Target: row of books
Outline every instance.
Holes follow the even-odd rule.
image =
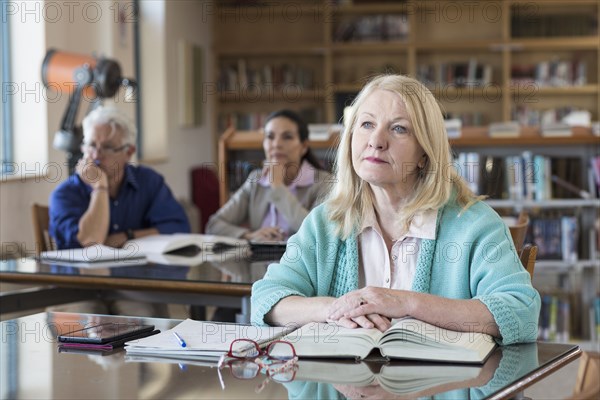
[[[551,37],[586,36],[598,34],[598,21],[597,16],[592,13],[566,14],[562,13],[544,15],[526,8],[521,10],[517,9],[513,10],[511,21],[511,36],[516,38],[519,37]]]
[[[410,29],[407,15],[403,14],[394,14],[382,15],[371,15],[342,20],[335,28],[332,39],[336,42],[365,41],[395,41],[404,40],[408,37]]]
[[[444,114],[444,119],[459,119],[463,126],[481,126],[485,125],[487,120],[485,116],[482,112],[476,111],[472,111],[468,112],[448,112]]]
[[[597,342],[600,340],[600,295],[597,295],[593,300],[589,310],[590,318],[590,337],[592,341]]]
[[[590,197],[598,197],[598,184],[592,166],[585,168],[589,171],[587,183],[583,181],[582,163],[580,159],[575,157],[550,157],[526,151],[519,155],[500,157],[481,154],[477,152],[460,152],[454,162],[460,175],[464,178],[475,193],[489,196],[494,199],[525,200],[542,200]]]
[[[572,323],[572,316],[571,297],[567,294],[558,295],[556,294],[541,294],[542,301],[540,313],[538,333],[538,339],[545,341],[568,342],[572,336],[572,327],[577,326],[577,324]]]
[[[584,310],[580,303],[579,297],[575,293],[560,292],[556,293],[541,293],[541,297],[542,301],[539,322],[538,335],[538,339],[546,341],[566,342],[575,337],[581,337],[588,336],[592,342],[597,342],[600,338],[600,294],[592,299],[588,309]],[[582,326],[583,313],[588,313],[588,326]],[[588,331],[582,333],[582,329]]]
[[[593,183],[595,184],[596,192],[596,197],[600,197],[600,155],[595,155],[597,156],[592,157],[590,161],[591,167],[591,174],[593,178]]]
[[[511,112],[511,117],[513,121],[517,121],[521,126],[546,126],[563,122],[568,120],[573,115],[586,115],[581,122],[574,124],[577,125],[583,126],[591,124],[591,112],[587,110],[583,110],[577,107],[570,106],[558,107],[546,109],[541,109],[532,107],[526,104],[522,104],[518,105],[513,105]]]
[[[421,64],[417,66],[417,79],[428,86],[441,85],[447,85],[451,84],[460,87],[480,87],[492,83],[493,67],[489,64],[483,64],[475,58],[470,58],[468,62],[443,63],[435,64]]]
[[[229,127],[234,127],[238,130],[257,130],[264,127],[266,119],[270,112],[227,112],[219,114],[218,123],[218,128],[220,132],[222,132]],[[313,123],[317,121],[322,121],[324,118],[322,111],[316,108],[301,108],[303,109],[296,110],[306,123]]]
[[[364,78],[370,76],[375,76],[383,74],[406,74],[406,68],[402,68],[399,64],[395,64],[391,62],[384,62],[386,63],[373,64],[363,68],[357,68],[357,65],[348,63],[340,63],[333,71],[335,84],[333,85],[333,89],[335,89],[335,85],[339,84],[343,84],[343,82],[360,82],[364,81]]]
[[[218,128],[221,132],[230,127],[234,127],[238,130],[257,130],[263,127],[268,113],[262,112],[245,113],[235,112],[223,113],[219,115],[218,124]]]
[[[505,199],[518,201],[525,200],[544,200],[589,197],[598,197],[600,193],[600,156],[594,157],[590,168],[589,191],[583,191],[581,159],[569,157],[550,157],[542,155],[535,155],[527,151],[521,155],[501,157],[484,156],[476,152],[460,152],[455,162],[457,169],[474,193],[486,195],[493,199]],[[260,161],[239,161],[233,161],[229,166],[230,185],[234,189],[240,186],[245,180],[250,171],[260,165]]]
[[[532,217],[530,221],[530,231],[526,237],[525,242],[537,245],[538,249],[537,260],[560,260],[571,263],[578,261],[579,233],[579,222],[577,217],[570,216],[546,214],[540,216]]]
[[[511,85],[534,84],[541,87],[558,87],[581,86],[586,85],[588,81],[587,76],[587,65],[585,61],[580,59],[564,60],[555,59],[548,61],[542,61],[535,64],[515,64],[511,66]]]
[[[310,89],[315,87],[314,76],[315,74],[313,69],[294,64],[285,63],[281,64],[273,64],[267,63],[260,66],[252,67],[248,66],[246,60],[242,58],[235,63],[222,65],[219,76],[218,86],[220,91],[235,91],[248,90],[262,88],[276,88],[288,85],[294,85],[300,88]]]

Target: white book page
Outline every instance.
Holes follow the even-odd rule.
[[[159,254],[167,252],[190,245],[195,244],[194,239],[191,235],[183,234],[160,234],[156,235],[152,235],[132,240],[126,242],[123,247],[144,254],[159,253]]]
[[[476,347],[478,342],[485,340],[493,342],[492,336],[486,334],[471,332],[460,332],[442,328],[413,318],[408,317],[397,320],[394,320],[394,324],[385,334],[383,340],[399,338],[408,341],[430,345],[439,345],[444,347],[448,346],[466,348],[472,348]]]
[[[364,358],[376,345],[382,334],[381,332],[376,329],[355,328],[355,329],[345,328],[333,323],[314,323],[305,324],[302,328],[287,335],[284,339],[290,342],[294,345],[296,352],[299,356],[310,357],[353,357]]]
[[[267,342],[284,335],[290,329],[281,327],[263,327],[248,325],[226,324],[198,321],[188,319],[171,329],[158,334],[127,343],[125,349],[139,351],[143,349],[145,353],[165,354],[175,352],[186,352],[195,351],[223,353],[229,351],[232,340],[245,338],[260,343]],[[177,333],[186,343],[186,347],[182,347],[173,332]]]
[[[198,247],[201,251],[208,252],[212,251],[212,247],[217,243],[222,243],[234,246],[244,246],[248,244],[247,241],[240,239],[214,235],[192,234],[180,233],[182,234],[165,234],[153,235],[131,240],[125,243],[123,248],[138,252],[142,254],[162,254],[188,246],[194,245]]]
[[[120,249],[97,244],[88,247],[80,248],[49,251],[40,253],[40,258],[43,262],[59,264],[70,263],[85,263],[89,264],[101,262],[119,262],[124,260],[128,260],[144,258],[143,255],[133,252],[129,249]]]
[[[495,346],[495,342],[490,335],[472,332],[460,332],[438,327],[428,323],[411,318],[404,318],[399,320],[386,332],[381,342],[386,345],[382,353],[388,356],[416,359],[425,359],[464,362],[481,362]]]

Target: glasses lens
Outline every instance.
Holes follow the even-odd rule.
[[[236,361],[231,364],[231,370],[234,376],[239,379],[252,379],[257,376],[257,375],[260,370],[260,366],[255,363],[248,361]]]
[[[268,374],[270,378],[276,381],[281,382],[289,382],[294,380],[295,372],[295,367],[292,363],[291,365],[287,365],[283,367],[277,367],[274,365],[269,368],[269,372]]]
[[[260,353],[258,346],[256,343],[250,340],[243,339],[239,339],[232,342],[231,347],[231,356],[241,358],[251,358],[258,357]]]
[[[295,357],[295,351],[293,345],[288,342],[278,341],[270,344],[267,349],[267,355],[272,358],[280,360],[289,360]]]

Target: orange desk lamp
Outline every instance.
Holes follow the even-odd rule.
[[[135,91],[137,84],[134,80],[121,77],[121,69],[118,63],[114,60],[83,55],[50,49],[47,53],[42,64],[42,81],[46,88],[68,94],[69,102],[61,123],[60,129],[54,134],[53,147],[67,152],[70,173],[74,170],[75,165],[81,156],[81,145],[83,137],[81,125],[76,126],[75,122],[80,102],[84,96],[90,101],[90,111],[98,105],[101,99],[114,96],[121,86]]]

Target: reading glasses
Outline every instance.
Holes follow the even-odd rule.
[[[130,146],[130,144],[125,144],[121,146],[117,147],[105,146],[97,146],[93,144],[85,144],[82,146],[83,150],[91,153],[96,152],[97,155],[101,153],[107,155],[113,155],[120,152],[124,150]]]
[[[253,379],[257,376],[259,372],[264,371],[267,377],[261,384],[257,386],[256,391],[259,394],[270,380],[274,380],[278,382],[290,382],[295,378],[297,357],[294,346],[290,342],[284,341],[272,341],[265,349],[261,349],[258,343],[249,339],[237,339],[231,342],[229,351],[220,358],[218,365],[218,370],[219,378],[222,388],[225,389],[224,383],[221,373],[221,369],[225,367],[229,367],[231,374],[238,379]]]

